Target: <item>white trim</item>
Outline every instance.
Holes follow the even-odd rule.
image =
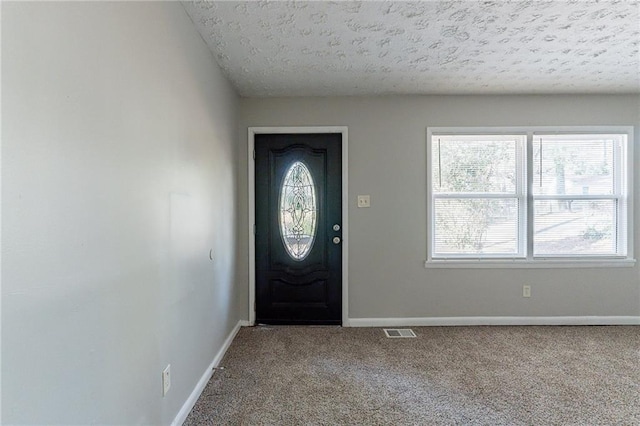
[[[533,126],[504,126],[467,127],[461,126],[433,127],[428,127],[432,132],[437,134],[446,135],[473,134],[478,133],[482,134],[487,133],[494,135],[508,135],[514,132],[525,134],[530,131],[535,135],[541,133],[548,135],[561,134],[573,134],[577,133],[588,134],[617,134],[621,132],[632,131],[633,126],[543,126]]]
[[[533,260],[515,259],[517,260],[491,259],[486,257],[481,259],[476,258],[472,259],[453,258],[449,259],[436,259],[426,260],[424,264],[424,268],[457,268],[455,269],[472,268],[480,269],[489,268],[528,268],[532,269],[559,268],[610,268],[631,267],[635,266],[636,260],[623,258],[619,259],[604,259],[596,257],[590,260],[572,260],[565,259],[555,260],[549,259]]]
[[[348,216],[348,126],[310,126],[308,127],[248,127],[248,198],[249,218],[248,222],[249,236],[249,303],[248,307],[249,319],[248,323],[252,326],[255,322],[255,238],[254,232],[255,216],[255,163],[254,154],[256,134],[269,134],[288,133],[299,134],[322,133],[340,133],[342,137],[342,265],[342,326],[348,326],[348,246],[349,242],[348,233],[349,229]]]
[[[219,351],[217,352],[212,361],[203,374],[193,390],[172,422],[170,426],[177,426],[182,425],[188,416],[213,374],[214,370],[219,364],[241,327],[250,325],[247,322],[241,320],[236,324],[227,337]]]
[[[629,258],[633,258],[634,256],[635,237],[634,232],[635,215],[634,204],[634,173],[635,175],[634,163],[635,159],[634,155],[634,147],[636,143],[634,133],[634,126],[630,126],[626,128],[628,136],[625,146],[626,152],[623,154],[626,155],[626,170],[625,172],[628,179],[622,184],[626,185],[626,195],[627,193],[626,203],[627,213],[625,222],[627,229],[625,242],[627,249],[626,253]]]
[[[514,199],[519,200],[522,195],[515,193],[478,193],[464,192],[466,193],[441,193],[433,194],[433,198],[440,199]],[[569,198],[573,200],[573,197]]]
[[[427,193],[427,249],[425,267],[446,268],[562,268],[585,267],[627,267],[635,265],[634,252],[634,166],[634,126],[518,126],[516,127],[426,127]],[[526,137],[526,162],[523,166],[526,174],[527,194],[524,200],[516,194],[481,194],[463,193],[459,194],[445,193],[434,194],[432,187],[432,140],[434,136],[494,135],[522,135]],[[538,135],[548,136],[565,135],[603,135],[615,136],[622,148],[615,163],[620,163],[621,172],[615,174],[616,179],[625,178],[620,182],[616,182],[616,195],[533,195],[532,184],[533,137]],[[494,254],[480,256],[476,254],[468,255],[439,255],[434,258],[435,250],[434,198],[515,198],[522,200],[527,213],[520,215],[521,223],[519,231],[519,252],[524,248],[527,252],[514,254],[514,259],[504,259],[504,255]],[[533,202],[537,200],[557,200],[557,199],[580,200],[594,200],[609,199],[618,201],[616,222],[618,226],[617,237],[618,245],[616,254],[586,256],[576,259],[565,256],[559,260],[549,260],[555,256],[533,256]],[[522,220],[527,217],[525,233]]]
[[[426,149],[426,184],[427,188],[426,205],[427,226],[426,227],[427,233],[426,237],[427,241],[426,252],[426,260],[425,264],[431,260],[435,249],[434,244],[435,226],[432,213],[433,205],[433,197],[432,199],[433,190],[432,186],[433,182],[432,175],[433,177],[432,162],[432,139],[434,130],[438,130],[431,127],[427,127],[426,132],[426,141],[425,145]]]
[[[249,322],[252,326],[255,322],[255,157],[255,141],[254,139],[256,132],[251,126],[248,130],[248,221],[249,243],[249,257],[248,261],[249,277],[248,283],[249,287],[248,314]]]
[[[533,154],[533,132],[529,131],[527,134],[526,145],[525,150],[526,156],[524,160],[526,169],[526,199],[524,207],[526,209],[525,214],[520,217],[525,219],[525,222],[521,222],[520,225],[526,227],[524,235],[526,239],[525,251],[526,261],[533,261],[534,243],[534,227],[528,225],[534,223],[534,209],[529,207],[534,206],[533,193],[534,193],[533,182],[534,177],[533,174],[534,169],[533,164],[534,155]]]
[[[538,201],[540,200],[544,201],[549,200],[571,200],[580,201],[584,200],[588,201],[607,200],[620,200],[622,195],[612,195],[608,194],[598,195],[581,195],[575,194],[577,195],[568,194],[570,195],[534,195],[534,201]]]
[[[551,316],[547,317],[541,316],[528,317],[524,316],[504,316],[500,317],[427,317],[405,318],[349,318],[350,327],[395,327],[418,326],[468,326],[509,325],[640,325],[640,316]]]

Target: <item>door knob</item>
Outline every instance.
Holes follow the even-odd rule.
[[[340,237],[336,237],[338,236],[332,238],[334,239],[332,240],[334,244],[339,244],[341,241]]]

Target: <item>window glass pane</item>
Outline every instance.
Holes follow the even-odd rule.
[[[504,136],[432,136],[432,168],[433,172],[432,181],[434,192],[467,192],[514,193],[516,188],[516,144],[515,137],[506,137],[511,139],[506,141]]]
[[[294,162],[289,168],[285,175],[280,193],[280,229],[283,242],[288,254],[295,260],[302,260],[307,256],[314,242],[316,231],[317,204],[314,184],[309,169],[301,162]]]
[[[534,220],[535,224],[534,233],[534,255],[616,255],[616,200],[539,200],[534,202]]]
[[[516,198],[496,199],[441,199],[435,199],[435,234],[434,238],[435,246],[435,257],[449,254],[518,254],[518,202]]]
[[[562,195],[566,194],[575,195],[579,194],[588,195],[606,195],[614,193],[614,151],[618,135],[535,135],[533,139],[533,175],[534,179],[533,190],[535,195]]]

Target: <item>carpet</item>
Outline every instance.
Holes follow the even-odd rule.
[[[418,338],[389,339],[380,328],[361,328],[260,326],[241,329],[184,424],[188,426],[199,425],[640,425],[640,326],[608,326],[412,327]]]

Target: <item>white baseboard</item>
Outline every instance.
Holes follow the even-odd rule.
[[[171,426],[178,426],[182,425],[191,411],[207,384],[213,374],[214,368],[218,366],[241,327],[250,325],[248,321],[239,320],[229,334],[220,349],[216,354],[208,368],[207,368],[190,395],[183,405],[171,424]]]
[[[353,327],[389,327],[412,326],[458,326],[491,325],[640,325],[640,316],[560,316],[546,317],[505,316],[501,317],[428,317],[406,318],[348,318],[348,326]]]

